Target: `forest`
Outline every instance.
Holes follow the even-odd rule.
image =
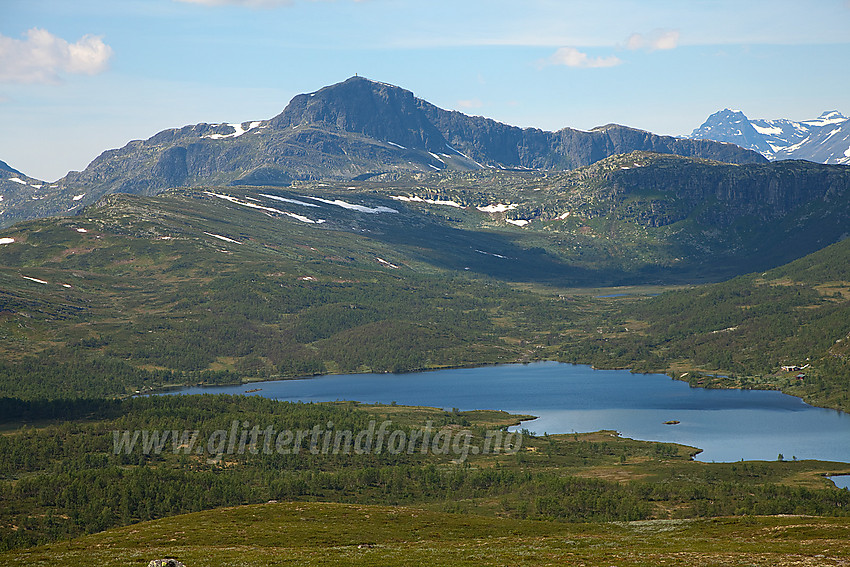
[[[500,412],[464,412],[396,406],[364,406],[350,402],[314,404],[279,402],[259,397],[203,395],[195,396],[151,396],[120,400],[89,399],[46,401],[2,400],[5,432],[0,438],[0,551],[31,546],[157,518],[220,507],[280,500],[423,506],[435,510],[567,522],[628,521],[655,518],[697,518],[732,515],[769,514],[847,515],[850,510],[850,492],[786,482],[807,475],[814,479],[835,464],[811,462],[741,463],[708,464],[691,461],[692,449],[664,443],[637,442],[608,435],[587,434],[533,436],[526,431],[520,452],[470,456],[469,461],[457,462],[453,456],[404,452],[265,454],[227,454],[215,459],[168,448],[160,453],[114,451],[113,431],[197,429],[203,435],[230,427],[232,420],[254,424],[273,424],[279,429],[307,429],[332,422],[337,429],[362,430],[374,419],[390,419],[405,432],[423,428],[426,419],[443,429],[465,430],[479,440],[490,430],[517,423],[516,418]],[[615,466],[634,479],[625,483],[605,479],[603,472]],[[30,424],[19,429],[21,419]]]

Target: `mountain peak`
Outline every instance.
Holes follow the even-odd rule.
[[[824,111],[817,119],[804,121],[803,124],[813,127],[820,127],[829,125],[843,123],[849,119],[840,112],[836,110],[832,110],[830,111]]]
[[[732,143],[740,146],[766,155],[773,150],[765,141],[747,117],[741,110],[726,108],[710,115],[704,123],[690,134],[690,138]]]
[[[850,119],[837,110],[826,110],[816,119],[798,122],[787,119],[777,119],[771,120],[759,119],[749,120],[741,111],[733,110],[727,108],[710,115],[708,119],[689,136],[693,139],[703,139],[733,143],[748,149],[754,150],[771,159],[801,159],[830,164],[850,164]]]
[[[422,106],[428,104],[416,98],[413,93],[400,87],[368,79],[357,75],[342,82],[325,87],[315,92],[296,96],[281,114],[271,120],[271,127],[278,129],[315,125],[363,135],[409,148],[422,149],[433,151],[444,151],[447,141],[422,112]]]

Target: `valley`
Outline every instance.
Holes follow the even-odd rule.
[[[398,87],[357,77],[296,98],[272,120],[185,126],[104,153],[85,169],[48,185],[0,163],[0,431],[0,548],[4,562],[61,564],[96,555],[104,564],[175,552],[199,565],[252,559],[273,564],[284,553],[306,561],[358,562],[368,552],[393,565],[405,554],[447,564],[565,560],[692,564],[695,554],[712,564],[782,564],[822,555],[843,562],[848,497],[823,476],[848,471],[847,463],[790,459],[713,463],[693,461],[699,447],[626,439],[612,431],[556,435],[523,433],[523,447],[513,454],[471,456],[468,460],[415,452],[345,455],[222,454],[209,458],[177,447],[155,454],[112,451],[113,432],[197,430],[209,435],[239,421],[305,430],[322,423],[357,432],[374,420],[391,419],[408,436],[429,424],[480,440],[523,419],[503,412],[353,403],[287,403],[246,396],[146,396],[184,386],[237,384],[254,393],[262,380],[305,378],[328,374],[391,373],[554,360],[667,375],[696,387],[781,390],[819,406],[850,412],[850,200],[850,166],[796,160],[774,161],[732,144],[667,137],[614,124],[586,131],[519,128],[439,108]],[[273,532],[300,520],[328,527],[326,536],[293,533],[284,543],[263,536],[235,552],[223,526],[255,524]],[[150,541],[160,530],[183,534],[164,546]],[[468,542],[504,548],[471,555]],[[369,517],[397,528],[377,534]],[[327,535],[350,521],[356,526],[339,537]],[[717,543],[732,538],[736,556]]]

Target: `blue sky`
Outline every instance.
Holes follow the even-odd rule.
[[[202,122],[216,123],[266,119],[279,113],[295,93],[310,92],[357,74],[403,87],[439,106],[522,126],[554,130],[567,126],[583,129],[614,122],[665,134],[684,135],[700,125],[710,113],[725,107],[741,109],[751,118],[809,119],[834,108],[850,116],[850,0],[734,0],[595,0],[589,1],[511,0],[0,0],[0,159],[33,177],[51,181],[85,166],[100,153],[167,128]]]

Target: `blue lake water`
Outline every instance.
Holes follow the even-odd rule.
[[[499,409],[514,413],[536,415],[538,419],[524,422],[522,426],[538,434],[615,430],[627,438],[680,443],[704,449],[697,459],[702,461],[775,460],[780,453],[787,459],[815,459],[850,462],[850,414],[809,406],[799,399],[773,391],[700,389],[660,374],[633,374],[627,371],[595,370],[587,366],[542,362],[401,374],[368,374],[324,376],[310,379],[272,381],[239,386],[182,389],[171,394],[225,393],[240,394],[247,389],[262,388],[253,394],[280,400],[310,402],[348,400],[375,403],[433,406],[448,409]],[[665,425],[664,421],[680,421],[678,425]]]

